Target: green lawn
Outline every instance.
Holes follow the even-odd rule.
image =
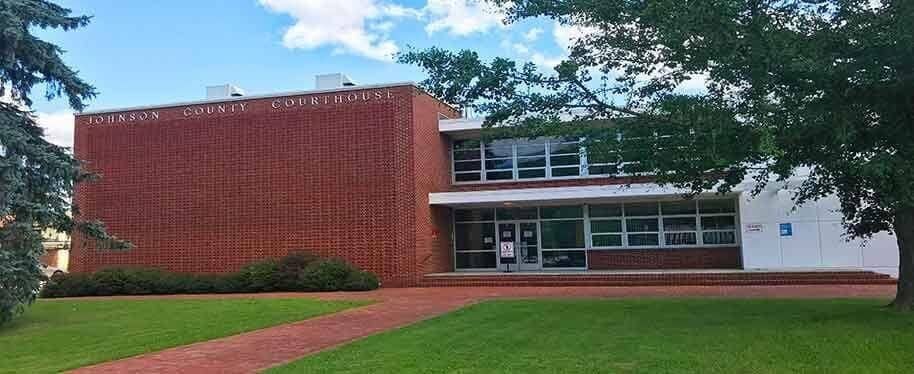
[[[27,310],[26,314],[0,329],[0,373],[39,373],[54,372],[191,343],[230,335],[288,322],[296,321],[364,304],[359,302],[329,302],[298,298],[294,299],[264,299],[160,300],[73,301],[65,300],[39,301]]]
[[[914,315],[904,315],[880,309],[884,301],[864,300],[745,300],[723,299],[640,299],[636,300],[527,300],[486,302],[437,318],[398,330],[378,335],[274,369],[273,373],[544,373],[684,373],[914,373]]]

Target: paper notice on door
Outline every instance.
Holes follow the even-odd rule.
[[[492,237],[484,237],[484,243],[489,244],[493,243],[494,242],[494,238]]]
[[[523,237],[526,238],[532,238],[533,236],[533,231],[523,231]]]
[[[502,236],[504,238],[511,238],[513,236],[513,232],[511,231],[503,231]]]

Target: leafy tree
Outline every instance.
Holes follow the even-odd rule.
[[[39,84],[47,86],[45,96],[48,100],[64,95],[74,110],[84,109],[84,101],[95,96],[94,88],[82,80],[61,59],[62,49],[38,38],[31,33],[33,27],[69,30],[84,26],[89,23],[89,17],[70,17],[70,11],[47,1],[33,0],[0,0],[0,96],[10,98],[0,102],[0,324],[7,322],[35,299],[43,275],[38,258],[44,253],[41,232],[48,228],[67,233],[77,230],[99,240],[102,246],[122,248],[130,245],[106,234],[101,224],[95,221],[76,222],[70,214],[74,184],[88,177],[67,149],[51,144],[43,138],[43,129],[37,124],[34,115],[26,108],[32,104],[30,97],[32,87]]]
[[[687,188],[694,193],[710,189],[728,191],[748,177],[758,181],[756,193],[773,181],[785,181],[799,170],[808,170],[809,176],[797,189],[793,199],[798,205],[834,194],[839,200],[848,236],[865,238],[886,230],[896,235],[901,261],[897,294],[892,307],[911,311],[914,300],[914,41],[914,0],[541,0],[494,1],[507,9],[509,22],[545,16],[584,35],[573,42],[568,56],[549,73],[502,57],[483,62],[473,51],[452,52],[436,48],[409,51],[399,56],[399,61],[420,66],[430,75],[422,86],[445,100],[461,106],[475,106],[486,114],[485,137],[526,136],[561,136],[582,137],[590,159],[641,161],[623,164],[617,171],[655,177],[658,183]],[[678,88],[685,80],[703,78],[706,88],[690,93]]]

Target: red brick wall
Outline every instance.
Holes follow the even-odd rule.
[[[457,112],[433,98],[417,91],[414,101],[414,142],[413,147],[415,158],[414,162],[415,178],[415,209],[416,213],[415,232],[417,275],[453,271],[453,257],[451,239],[451,216],[449,207],[429,206],[428,193],[448,190],[451,183],[450,164],[449,139],[438,131],[439,113],[451,118],[459,116]]]
[[[102,179],[78,187],[76,201],[81,209],[81,219],[101,219],[112,234],[132,242],[136,248],[125,252],[99,251],[80,236],[73,237],[72,271],[91,271],[111,265],[143,265],[184,272],[230,272],[254,260],[302,250],[346,258],[362,268],[377,273],[386,286],[414,285],[418,265],[436,271],[442,267],[440,258],[417,252],[416,248],[440,248],[447,233],[429,228],[448,219],[428,208],[426,189],[440,188],[441,178],[418,178],[416,170],[439,162],[426,152],[437,140],[437,110],[441,104],[409,86],[382,88],[382,94],[374,98],[375,89],[342,92],[343,103],[324,102],[308,105],[312,97],[304,97],[305,106],[295,104],[301,96],[278,99],[294,101],[292,107],[273,108],[275,98],[249,99],[225,103],[247,103],[245,112],[206,114],[185,116],[186,106],[156,109],[159,118],[136,121],[128,115],[107,124],[108,114],[77,116],[75,154]],[[347,94],[364,95],[370,99],[346,102]],[[426,140],[433,121],[436,139]],[[413,142],[423,150],[418,158],[413,151]],[[423,122],[413,130],[413,119]],[[438,239],[431,239],[430,232],[437,232]]]
[[[588,250],[588,268],[597,270],[620,269],[689,269],[712,268],[716,269],[729,268],[741,268],[741,254],[738,247],[711,247],[707,248],[655,249],[623,250]]]

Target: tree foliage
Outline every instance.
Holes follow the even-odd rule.
[[[75,183],[88,178],[68,149],[49,143],[35,117],[27,108],[31,103],[31,89],[37,85],[46,87],[45,98],[66,97],[74,110],[84,109],[84,100],[94,97],[95,89],[83,80],[61,60],[62,50],[55,45],[39,39],[30,32],[35,28],[56,28],[68,30],[84,26],[89,22],[88,16],[70,17],[70,11],[47,1],[29,0],[0,0],[0,96],[10,98],[0,103],[0,325],[9,320],[35,299],[42,276],[39,259],[44,252],[41,233],[48,228],[62,232],[82,231],[100,240],[105,246],[121,248],[129,245],[106,234],[100,222],[76,222],[71,216],[71,202]]]
[[[785,181],[800,169],[810,173],[795,190],[795,202],[799,204],[836,194],[849,236],[866,238],[878,232],[893,231],[898,235],[901,258],[898,306],[910,309],[914,294],[914,228],[901,225],[914,220],[914,101],[914,2],[905,0],[535,0],[495,1],[507,9],[508,21],[545,17],[581,31],[582,37],[573,42],[566,59],[549,72],[502,57],[485,62],[473,51],[411,50],[399,56],[399,61],[420,66],[430,77],[421,84],[432,93],[458,106],[474,106],[486,114],[487,136],[582,136],[588,153],[605,160],[640,161],[622,163],[619,172],[656,176],[657,182],[688,188],[695,193],[710,189],[728,191],[748,177],[757,180],[756,192],[772,181]],[[705,89],[690,92],[680,86],[692,78],[705,81]]]

